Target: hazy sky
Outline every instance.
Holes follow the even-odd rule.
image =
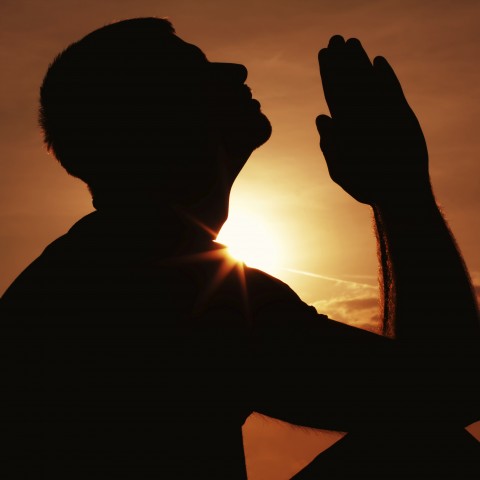
[[[0,5],[0,161],[1,165],[0,188],[0,293],[54,239],[65,232],[76,220],[93,209],[84,184],[66,175],[53,158],[45,152],[37,124],[38,89],[49,62],[65,46],[106,23],[136,16],[166,16],[172,21],[180,37],[201,47],[210,60],[243,63],[250,70],[247,82],[273,124],[272,140],[253,154],[233,189],[230,229],[241,229],[244,243],[266,244],[268,250],[277,250],[277,260],[268,266],[269,271],[288,283],[305,300],[333,318],[369,328],[375,327],[378,294],[376,252],[369,207],[357,203],[330,181],[318,143],[314,120],[319,113],[327,113],[318,73],[316,55],[334,33],[359,38],[370,56],[385,55],[396,71],[409,102],[421,122],[429,147],[431,176],[436,196],[454,233],[477,288],[480,284],[479,167],[480,65],[480,2],[476,0],[295,0],[230,1],[226,0],[56,0],[1,0]],[[338,438],[340,434],[312,433],[254,417],[244,426],[248,466],[251,479],[287,479],[320,450]]]

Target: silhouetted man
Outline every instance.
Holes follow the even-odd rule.
[[[254,410],[298,425],[352,432],[300,474],[303,478],[336,473],[336,478],[390,478],[410,472],[414,461],[422,461],[428,479],[439,459],[441,470],[469,475],[463,466],[475,451],[463,428],[478,418],[478,316],[466,269],[434,201],[428,175],[427,152],[422,132],[387,61],[379,57],[371,63],[357,40],[333,37],[327,49],[320,51],[321,76],[332,117],[321,116],[316,120],[331,177],[356,199],[374,208],[383,276],[384,320],[394,340],[333,321],[302,302],[288,286],[258,270],[233,262],[214,239],[227,217],[230,188],[253,150],[268,140],[272,128],[245,84],[248,72],[243,65],[209,62],[200,49],[177,38],[168,20],[150,18],[121,21],[96,30],[62,52],[50,66],[41,88],[41,121],[47,145],[68,172],[88,183],[96,211],[82,219],[56,241],[17,278],[2,298],[3,438],[8,440],[1,464],[14,469],[8,478],[83,479],[122,479],[173,478],[246,479],[241,426]],[[379,449],[378,458],[366,453],[366,443]]]

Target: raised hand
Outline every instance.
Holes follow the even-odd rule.
[[[325,157],[331,178],[353,197],[363,203],[378,205],[385,201],[402,201],[430,191],[427,148],[419,122],[407,102],[395,73],[385,58],[377,57],[371,62],[358,39],[352,38],[346,41],[340,35],[332,37],[327,48],[320,50],[319,57],[320,72],[325,96],[331,115],[320,115],[315,122],[321,137],[320,145]]]

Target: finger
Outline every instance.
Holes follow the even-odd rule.
[[[330,174],[330,176],[335,169],[334,148],[335,143],[333,137],[333,133],[334,123],[332,119],[326,115],[319,115],[316,119],[316,123],[317,129],[320,135],[320,147],[326,161]]]
[[[346,52],[350,60],[355,66],[358,70],[362,70],[369,71],[372,69],[372,64],[369,58],[360,41],[356,38],[349,38],[345,44],[346,48]]]
[[[345,39],[340,35],[334,35],[329,39],[328,47],[320,50],[318,58],[319,62],[321,76],[324,88],[327,90],[327,96],[331,91],[330,86],[334,87],[332,80],[332,74],[336,64],[338,63],[338,56],[341,56],[345,46]]]
[[[327,104],[329,108],[330,114],[333,115],[335,110],[335,87],[334,83],[332,79],[330,64],[330,55],[328,50],[329,49],[325,48],[320,50],[318,57],[320,71],[320,75],[325,98]]]
[[[345,45],[345,51],[343,63],[343,74],[346,76],[344,81],[347,86],[346,99],[349,103],[350,107],[350,115],[364,115],[364,109],[371,105],[376,89],[376,84],[372,64],[360,41],[355,38],[349,38]]]
[[[343,36],[337,34],[337,35],[332,36],[330,40],[329,41],[328,48],[332,50],[340,49],[345,46],[345,41],[343,37]]]
[[[343,117],[352,119],[363,113],[363,109],[368,105],[375,90],[375,84],[372,65],[359,40],[355,38],[344,41],[343,37],[337,35],[331,38],[328,48],[319,51],[319,58],[320,70],[325,97],[333,118]]]
[[[345,91],[345,86],[343,83],[345,76],[341,74],[345,47],[344,39],[339,34],[331,38],[327,48],[320,50],[318,58],[323,89],[326,101],[332,116],[337,116],[341,115],[343,106],[342,95]]]
[[[383,93],[389,97],[394,98],[398,101],[402,101],[406,103],[406,100],[400,83],[393,69],[385,58],[381,56],[377,56],[373,62],[374,70],[379,80],[379,84],[384,91]]]
[[[331,130],[332,120],[329,116],[325,115],[319,115],[316,119],[316,126],[320,136],[324,136],[329,134],[330,130]]]

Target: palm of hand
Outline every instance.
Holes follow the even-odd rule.
[[[358,40],[352,38],[345,43],[342,37],[332,37],[328,48],[320,51],[319,58],[322,81],[326,100],[333,118],[321,114],[317,119],[317,126],[321,136],[320,145],[325,157],[330,175],[345,191],[362,203],[374,204],[407,195],[412,195],[429,188],[428,165],[428,154],[423,134],[417,119],[407,102],[395,74],[385,59],[377,57],[372,64]]]

